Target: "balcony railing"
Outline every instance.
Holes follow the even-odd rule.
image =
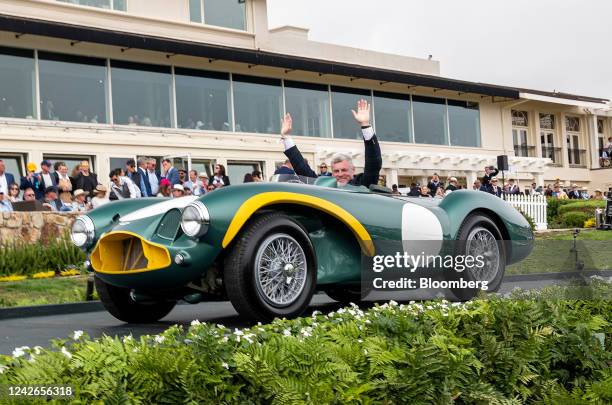
[[[535,146],[527,145],[514,145],[514,148],[515,156],[520,157],[535,157]]]
[[[612,152],[602,148],[603,149],[599,149],[599,164],[600,168],[612,168]]]
[[[542,149],[542,157],[545,158],[549,158],[553,161],[553,165],[556,166],[561,166],[562,164],[561,154],[562,148],[555,147],[551,147],[543,146]]]
[[[587,167],[586,160],[586,150],[582,149],[568,148],[568,159],[570,167]]]

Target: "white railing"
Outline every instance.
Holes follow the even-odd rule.
[[[522,211],[533,219],[537,230],[547,230],[547,204],[546,197],[542,195],[527,196],[523,195],[506,195],[505,199],[509,204]]]

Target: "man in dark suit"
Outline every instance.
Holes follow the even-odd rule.
[[[146,187],[144,191],[141,189],[145,186],[142,181],[142,175],[139,169],[136,168],[136,163],[134,159],[128,159],[126,163],[126,174],[129,179],[137,186],[141,193],[141,196],[145,196],[146,191]]]
[[[139,176],[141,182],[136,185],[141,189],[142,197],[153,197],[151,185],[148,172],[147,171],[147,159],[142,157],[137,160],[138,167],[137,172]]]
[[[514,179],[510,179],[509,182],[507,194],[515,195],[520,194],[520,190],[519,186],[515,184],[515,180]]]
[[[15,183],[15,179],[13,175],[14,174],[8,173],[4,170],[6,170],[5,164],[3,160],[0,160],[0,188],[7,191],[6,192],[8,195],[8,190],[10,185]]]
[[[498,169],[493,166],[488,166],[483,170],[485,170],[485,174],[482,179],[481,182],[480,190],[483,191],[491,193],[491,179],[496,176],[499,172]]]
[[[432,197],[436,195],[437,191],[438,188],[442,186],[442,184],[439,179],[438,173],[434,173],[431,179],[427,185],[430,191],[430,193]]]
[[[180,183],[180,178],[178,170],[172,166],[172,163],[170,159],[166,158],[162,160],[162,166],[164,170],[165,174],[165,175],[161,177],[164,178],[168,180],[173,186]]]
[[[295,173],[289,159],[287,159],[280,167],[275,170],[274,175],[281,174],[285,174],[294,175]]]
[[[492,177],[490,181],[490,187],[488,188],[488,192],[497,196],[497,197],[501,197],[503,192],[502,187],[498,186],[498,180],[496,177]]]
[[[332,174],[336,179],[339,186],[344,186],[348,184],[368,187],[373,184],[378,184],[379,174],[382,167],[382,158],[379,144],[373,129],[370,124],[370,106],[367,101],[362,99],[357,104],[357,111],[352,110],[354,118],[361,127],[364,140],[365,150],[365,164],[364,173],[356,175],[352,159],[349,155],[340,153],[336,154],[332,159]],[[285,148],[285,154],[289,159],[296,174],[308,177],[317,177],[317,174],[311,169],[290,137],[292,126],[292,120],[290,114],[286,114],[282,123],[281,136],[283,140]]]

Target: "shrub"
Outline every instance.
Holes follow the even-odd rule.
[[[532,217],[519,208],[516,209],[519,211],[529,224],[533,232],[534,231],[536,230],[536,226],[534,221]]]
[[[593,217],[596,208],[605,208],[606,201],[600,200],[602,201],[593,200],[595,201],[575,201],[570,203],[559,206],[558,210],[558,214],[561,215],[568,212],[583,212],[588,214]]]
[[[54,271],[56,272],[64,270],[69,266],[81,265],[86,259],[86,254],[70,242],[68,238],[64,238],[58,241],[53,241],[46,245],[35,245],[20,243],[16,243],[10,246],[4,246],[0,247],[0,276],[17,275],[23,275],[28,276],[45,271]]]
[[[589,219],[589,215],[585,213],[581,212],[577,212],[571,211],[561,215],[561,223],[566,227],[571,228],[575,227],[582,228],[585,222]]]
[[[445,301],[399,305],[393,302],[364,311],[354,306],[326,315],[315,313],[310,317],[291,320],[277,319],[273,323],[233,332],[227,328],[193,321],[187,332],[175,325],[158,336],[90,339],[77,330],[70,340],[56,340],[54,349],[20,347],[0,363],[0,385],[39,385],[70,384],[76,388],[76,403],[364,403],[562,403],[577,403],[570,400],[579,395],[601,404],[612,402],[612,384],[608,362],[612,360],[612,300],[612,284],[594,281],[589,290],[590,300],[570,298],[568,289],[555,287],[540,296],[530,292],[507,299],[493,297],[460,304],[450,304]],[[606,346],[597,338],[603,333]]]

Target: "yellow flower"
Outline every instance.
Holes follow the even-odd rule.
[[[36,279],[41,279],[52,278],[55,276],[55,272],[53,271],[49,271],[47,272],[42,272],[36,273],[31,276],[31,278]]]
[[[19,281],[23,280],[27,278],[27,276],[17,275],[12,275],[8,276],[0,277],[0,282],[6,282]]]
[[[79,270],[75,269],[69,269],[71,270],[67,270],[60,272],[60,276],[65,277],[80,275],[81,274]]]

